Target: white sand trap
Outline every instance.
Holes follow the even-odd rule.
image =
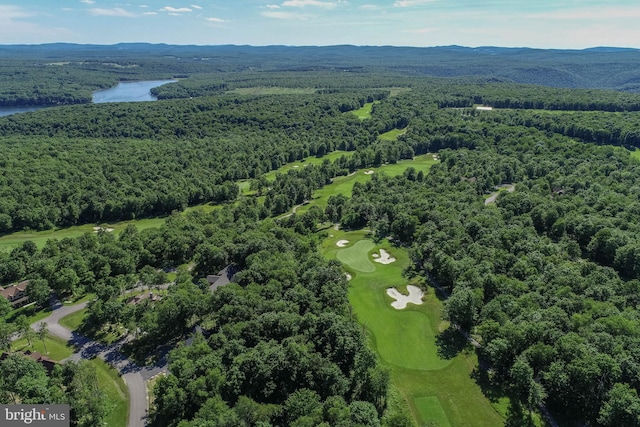
[[[294,165],[293,168],[299,168],[299,165]]]
[[[347,281],[348,281],[352,280],[352,276],[349,273],[345,273],[345,274]]]
[[[380,253],[379,257],[376,257],[377,254],[374,254],[374,261],[383,264],[388,264],[392,263],[396,261],[396,258],[392,257],[386,250],[382,249],[380,249]]]
[[[94,227],[93,228],[94,232],[104,231],[107,232],[112,232],[115,230],[112,228],[107,228],[103,227],[98,226]]]
[[[400,293],[397,289],[393,288],[388,288],[387,293],[390,297],[397,300],[391,303],[392,307],[398,310],[405,309],[408,303],[412,303],[418,305],[423,304],[422,297],[423,297],[423,293],[421,289],[417,287],[412,285],[408,285],[407,288],[409,295],[408,296]]]
[[[376,253],[375,253],[371,255],[373,256],[371,257],[375,258],[379,258],[380,255]]]
[[[336,246],[341,247],[346,247],[349,242],[348,240],[338,240],[340,241],[336,242]]]
[[[369,175],[373,174],[375,172],[372,170],[367,170],[369,171],[365,171],[364,174]]]

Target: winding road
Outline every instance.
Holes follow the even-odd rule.
[[[65,360],[91,359],[95,357],[99,357],[116,369],[123,378],[129,390],[129,408],[128,427],[144,427],[146,423],[148,404],[146,381],[157,374],[167,372],[167,361],[165,357],[151,367],[141,367],[124,356],[120,351],[123,342],[117,342],[110,345],[96,342],[64,327],[59,322],[62,317],[79,311],[88,306],[86,302],[66,307],[57,300],[52,303],[52,314],[45,318],[31,325],[32,329],[37,330],[42,323],[46,323],[49,333],[67,341],[76,348],[76,352]]]
[[[511,192],[515,191],[515,185],[513,184],[503,184],[505,185],[497,186],[496,189],[500,191],[498,191],[493,193],[486,199],[485,198],[484,204],[487,205],[491,204],[495,202],[499,194],[501,189],[506,189],[507,192]]]

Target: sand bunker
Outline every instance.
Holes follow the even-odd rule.
[[[392,263],[396,261],[396,258],[392,257],[386,250],[382,249],[380,249],[380,253],[379,257],[376,257],[377,254],[373,254],[374,260],[376,262],[383,264],[388,264]]]
[[[107,232],[113,232],[114,230],[113,228],[109,228],[97,226],[93,227],[94,232],[104,231]]]
[[[412,285],[408,285],[406,290],[410,293],[408,296],[400,293],[397,289],[393,288],[388,288],[387,293],[390,297],[397,300],[391,303],[392,307],[399,310],[406,308],[408,303],[412,303],[418,305],[423,304],[422,297],[423,297],[423,293],[421,289],[417,287]]]
[[[348,281],[352,280],[352,276],[349,273],[345,273],[345,274],[347,281]]]
[[[348,240],[338,240],[340,241],[336,242],[336,246],[341,247],[346,247],[349,242]]]
[[[367,170],[369,171],[365,171],[364,174],[369,175],[373,174],[375,172],[372,170]]]

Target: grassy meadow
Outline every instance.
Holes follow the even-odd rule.
[[[260,95],[307,95],[316,93],[318,89],[312,88],[298,88],[276,87],[250,87],[246,88],[238,88],[231,90],[227,92],[228,94],[247,95],[253,96]]]

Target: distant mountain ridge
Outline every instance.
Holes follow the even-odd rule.
[[[206,60],[216,64],[214,71],[249,69],[260,71],[327,70],[364,72],[368,70],[383,71],[412,76],[420,75],[442,77],[480,77],[566,88],[603,88],[640,93],[640,50],[631,48],[597,47],[581,50],[514,48],[487,46],[478,47],[450,46],[426,47],[364,46],[343,45],[329,46],[260,46],[214,45],[208,46],[135,43],[124,43],[112,45],[88,45],[61,43],[37,45],[0,45],[0,58],[4,60],[57,61],[101,60],[106,61],[133,61],[145,59],[156,59],[184,63],[196,63]]]

